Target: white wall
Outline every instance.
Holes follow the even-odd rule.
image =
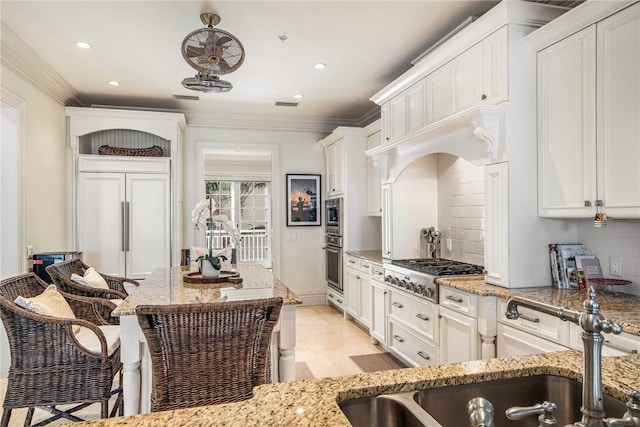
[[[67,174],[66,126],[64,107],[42,93],[6,67],[2,67],[2,85],[6,87],[25,100],[25,136],[26,216],[26,243],[34,246],[34,252],[59,251],[73,250],[71,244],[68,240]],[[26,248],[21,248],[21,253],[26,254]]]
[[[192,208],[202,195],[198,193],[199,185],[197,181],[196,148],[199,143],[241,144],[256,145],[279,145],[279,168],[272,182],[272,193],[279,195],[279,202],[272,208],[279,219],[274,225],[275,244],[274,257],[279,263],[274,263],[274,273],[307,304],[324,304],[326,293],[324,243],[324,226],[286,227],[285,186],[287,173],[322,174],[322,190],[326,188],[325,181],[323,148],[315,142],[325,136],[318,133],[294,132],[283,130],[259,130],[225,129],[189,125],[185,133],[183,151],[183,181],[184,195],[183,219],[184,248],[189,247],[197,242],[197,235],[190,222]],[[287,239],[287,237],[295,236],[295,240]]]

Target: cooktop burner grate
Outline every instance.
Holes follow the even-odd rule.
[[[426,258],[424,259],[416,259],[392,260],[392,264],[419,272],[436,276],[456,275],[483,274],[484,270],[483,266],[465,263],[458,261],[439,258]]]

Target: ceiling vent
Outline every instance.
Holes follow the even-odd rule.
[[[184,100],[197,101],[199,100],[199,96],[183,95],[174,94],[173,97],[177,100]]]
[[[275,104],[275,106],[288,107],[295,107],[299,104],[296,102],[290,102],[276,101]]]

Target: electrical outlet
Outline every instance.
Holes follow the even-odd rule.
[[[446,239],[446,248],[450,253],[452,250],[452,239]]]
[[[287,233],[286,237],[286,241],[291,242],[297,241],[297,234],[295,233]]]
[[[27,245],[27,258],[30,259],[33,257],[33,245]]]
[[[618,256],[611,256],[610,259],[610,272],[611,276],[616,276],[621,277],[623,276],[622,263],[622,257]]]

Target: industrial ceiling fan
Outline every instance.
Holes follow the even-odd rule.
[[[198,72],[195,77],[185,78],[182,82],[183,86],[189,89],[205,92],[226,92],[232,89],[231,83],[220,79],[219,76],[233,72],[241,66],[244,60],[245,54],[243,45],[236,37],[228,32],[215,27],[220,21],[220,17],[212,13],[204,13],[199,16],[206,27],[194,31],[188,34],[183,41],[181,49],[182,55],[188,64]]]

